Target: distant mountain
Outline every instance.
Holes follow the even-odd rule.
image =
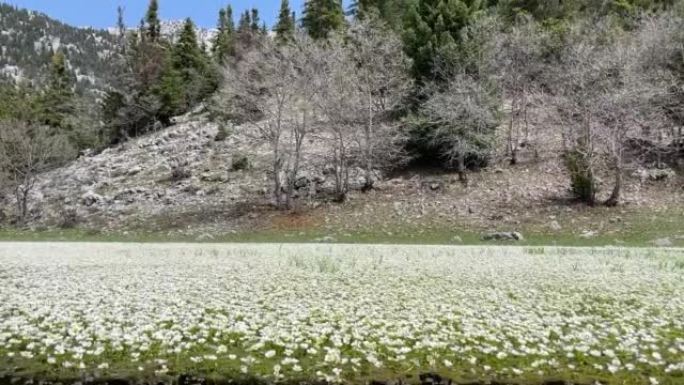
[[[0,78],[6,81],[28,81],[38,85],[42,84],[46,81],[51,57],[55,51],[60,50],[67,56],[68,66],[77,81],[77,87],[82,89],[103,88],[111,78],[111,58],[115,53],[116,37],[104,30],[74,27],[51,18],[44,14],[19,8],[3,3],[0,6]]]
[[[0,81],[12,82],[27,81],[37,85],[43,85],[47,79],[50,61],[54,52],[61,50],[67,56],[68,66],[77,82],[77,88],[81,90],[92,89],[103,89],[112,79],[111,59],[115,53],[118,31],[115,27],[103,30],[70,26],[41,13],[20,8],[0,2]],[[184,20],[173,20],[171,21],[162,21],[162,34],[171,41],[176,41],[183,27]],[[198,41],[210,48],[218,30],[197,27]]]
[[[179,37],[185,22],[182,20],[174,20],[170,21],[161,21],[161,31],[162,35],[166,37],[171,41],[176,41],[178,37]],[[198,41],[200,44],[204,43],[209,49],[211,46],[214,38],[219,31],[216,29],[209,29],[197,27],[197,33]]]

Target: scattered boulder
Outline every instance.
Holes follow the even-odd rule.
[[[213,240],[214,238],[214,236],[210,234],[206,233],[200,235],[195,239],[200,242]]]
[[[212,182],[216,183],[219,182],[223,183],[228,181],[228,177],[227,173],[223,172],[206,172],[202,174],[201,173],[200,180],[201,180],[205,182]]]
[[[295,182],[294,187],[297,189],[301,189],[309,186],[311,182],[309,178],[306,176],[300,176]]]
[[[90,207],[102,201],[103,197],[102,196],[97,194],[92,191],[87,192],[81,196],[81,200],[82,204],[88,207]]]
[[[674,170],[667,168],[663,169],[641,169],[637,170],[634,174],[635,177],[639,178],[642,183],[649,181],[657,182],[662,181],[668,181],[674,178],[676,174]]]
[[[444,190],[444,183],[440,181],[434,180],[429,180],[421,182],[421,189],[436,192]]]
[[[139,174],[142,170],[143,169],[139,166],[135,166],[128,170],[127,175],[129,176],[133,176]]]
[[[452,242],[457,243],[463,243],[463,239],[459,236],[457,235],[452,238]]]
[[[326,236],[324,237],[318,238],[314,240],[315,242],[324,243],[333,243],[337,241],[338,240],[334,237],[330,236]]]
[[[671,239],[669,238],[659,238],[661,239],[657,239],[652,242],[654,246],[659,247],[672,247],[673,245],[673,243]]]
[[[549,222],[548,228],[555,232],[563,230],[562,229],[562,227],[558,221],[555,220],[550,223]]]
[[[493,233],[488,233],[482,236],[482,241],[524,241],[524,236],[519,232],[491,232]]]
[[[586,230],[578,237],[585,239],[590,239],[595,237],[599,234],[595,231],[590,230]]]

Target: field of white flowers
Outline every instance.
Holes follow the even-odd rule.
[[[370,380],[413,379],[423,373],[438,373],[459,382],[494,380],[538,384],[550,378],[589,384],[684,384],[684,251],[637,249],[469,248],[398,246],[266,245],[0,244],[0,378],[87,379],[131,377],[167,379],[184,374],[230,379],[301,380],[360,383]]]

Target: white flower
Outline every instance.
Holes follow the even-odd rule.
[[[453,363],[450,361],[446,359],[443,362],[445,367],[448,367],[449,368],[453,366]]]
[[[276,355],[276,351],[274,350],[270,350],[266,352],[265,352],[264,356],[267,358],[271,358],[275,356]]]

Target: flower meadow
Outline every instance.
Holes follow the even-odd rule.
[[[505,248],[414,246],[262,245],[0,244],[0,378],[74,379],[151,378],[162,381],[186,374],[208,378],[257,379],[271,382],[304,381],[363,383],[374,380],[416,379],[422,373],[438,373],[457,382],[502,381],[538,384],[551,378],[583,384],[684,384],[684,251],[640,249]]]

